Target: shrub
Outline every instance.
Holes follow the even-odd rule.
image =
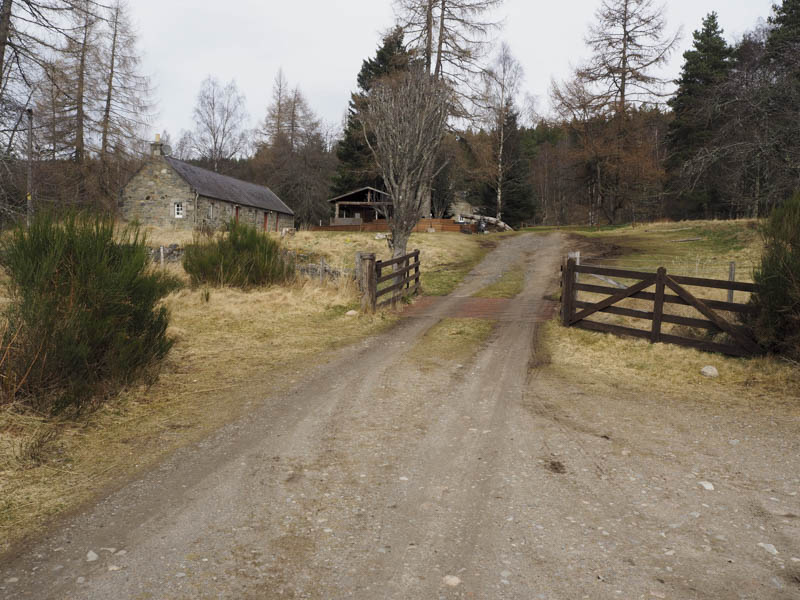
[[[282,254],[279,242],[253,227],[231,221],[227,228],[227,232],[218,234],[216,238],[209,240],[196,236],[194,242],[185,248],[183,263],[184,269],[189,275],[193,285],[203,284],[217,286],[229,286],[247,288],[283,282],[294,275],[294,263]]]
[[[749,322],[760,344],[771,351],[784,354],[795,359],[800,359],[800,192],[790,200],[775,208],[761,230],[765,246],[760,266],[754,271],[754,280],[760,290],[752,296],[751,301],[757,310]]]
[[[73,215],[59,221],[48,215],[36,216],[29,229],[21,225],[5,236],[0,246],[0,264],[7,273],[10,302],[4,312],[8,323],[3,342],[4,359],[2,366],[6,402],[18,399],[38,410],[56,413],[68,408],[78,411],[91,401],[99,398],[132,381],[166,355],[173,343],[166,335],[168,312],[158,301],[179,285],[177,280],[153,269],[144,238],[135,226],[118,232],[111,219]]]

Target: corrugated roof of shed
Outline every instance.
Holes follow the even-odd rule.
[[[233,203],[291,215],[295,213],[267,187],[247,182],[192,165],[171,157],[164,157],[168,163],[199,195]]]

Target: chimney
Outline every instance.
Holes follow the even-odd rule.
[[[157,133],[155,137],[155,142],[150,144],[151,148],[151,157],[156,157],[164,155],[163,148],[164,145],[161,141],[161,134]]]

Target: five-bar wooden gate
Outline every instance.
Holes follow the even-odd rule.
[[[562,321],[565,326],[573,326],[585,329],[649,339],[651,343],[662,342],[692,347],[703,350],[738,356],[749,356],[762,353],[761,349],[744,328],[720,315],[718,311],[740,314],[751,311],[750,305],[716,300],[699,299],[683,286],[689,286],[732,290],[751,293],[757,290],[755,284],[739,282],[671,275],[662,267],[655,273],[650,273],[608,268],[577,265],[575,259],[569,258],[562,267]],[[729,343],[721,343],[703,339],[695,339],[663,333],[662,323],[668,323],[706,329],[712,332],[723,332],[728,335]],[[586,319],[599,312],[652,321],[651,329],[645,330]],[[639,282],[622,289],[576,282],[578,273],[635,280]],[[694,318],[664,313],[664,303],[689,306],[697,310],[705,319]],[[652,301],[652,311],[616,306],[622,301],[629,298]],[[606,295],[606,299],[596,302],[579,301],[576,294],[580,291]],[[644,291],[655,285],[654,292]]]

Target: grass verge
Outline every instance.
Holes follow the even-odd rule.
[[[518,264],[503,273],[497,281],[485,287],[474,294],[474,297],[485,298],[513,298],[523,291],[525,279],[523,266]]]

